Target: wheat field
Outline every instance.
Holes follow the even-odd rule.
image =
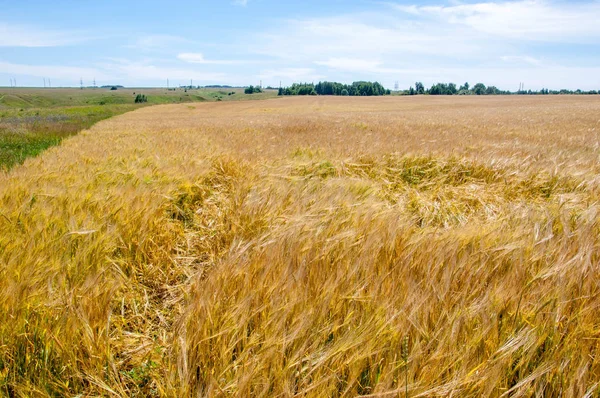
[[[600,98],[576,96],[528,97],[419,97],[372,98],[320,97],[148,107],[103,121],[0,177],[0,393],[9,396],[183,396],[572,397],[600,395]]]

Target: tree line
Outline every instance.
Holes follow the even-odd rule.
[[[370,82],[364,81],[354,82],[350,85],[336,82],[330,82],[324,81],[316,84],[310,83],[295,83],[291,86],[286,88],[280,87],[278,93],[279,96],[290,95],[324,95],[347,96],[375,96],[390,95],[391,91],[385,88],[378,82]]]
[[[400,91],[399,94],[410,95],[422,95],[426,94],[431,95],[515,95],[548,95],[571,94],[580,94],[595,95],[600,94],[600,91],[590,90],[591,91],[573,90],[556,90],[542,89],[538,91],[526,90],[519,90],[515,92],[501,90],[494,86],[486,86],[482,83],[478,83],[471,87],[468,82],[458,87],[453,83],[437,83],[426,89],[422,82],[417,82],[407,90]]]
[[[552,90],[545,88],[538,90],[519,90],[514,92],[507,90],[502,90],[494,86],[487,86],[482,83],[478,83],[472,86],[467,82],[460,86],[454,83],[435,83],[430,88],[426,88],[422,82],[417,82],[407,90],[399,90],[394,93],[404,95],[562,95],[566,94],[577,95],[595,95],[600,94],[600,90],[569,90],[565,89],[557,90]],[[295,83],[288,87],[280,87],[278,90],[278,96],[309,95],[357,96],[375,96],[390,95],[393,93],[384,87],[378,82],[358,81],[351,84],[346,84],[335,82],[322,81],[316,84],[312,83]],[[245,93],[249,94],[260,92],[260,87],[254,86],[246,87]]]

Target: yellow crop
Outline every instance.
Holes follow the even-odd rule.
[[[600,394],[600,226],[599,222],[600,98],[555,96],[549,97],[289,98],[265,101],[171,105],[145,108],[104,121],[0,176],[0,393],[17,396],[345,396],[404,396],[407,387],[409,397],[594,396]]]

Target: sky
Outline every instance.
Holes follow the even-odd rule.
[[[473,83],[481,82],[506,90],[518,90],[520,82],[533,91],[542,88],[600,90],[600,1],[517,0],[513,1],[402,0],[390,1],[353,0],[193,0],[162,1],[154,0],[0,0],[0,86],[43,86],[45,81],[53,86],[79,86],[81,79],[85,85],[122,85],[132,87],[159,87],[183,85],[245,85],[284,86],[297,82],[337,81],[347,83],[360,80],[376,81],[393,90],[396,82],[404,90],[419,80],[427,86],[438,82]]]

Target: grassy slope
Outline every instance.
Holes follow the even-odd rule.
[[[600,269],[599,167],[597,162],[600,100],[589,98],[290,98],[267,102],[178,105],[144,109],[104,122],[0,178],[0,392],[17,395],[214,396],[354,396],[364,394],[400,396],[407,388],[411,397],[596,396],[600,374]]]
[[[215,90],[211,89],[166,91],[166,89],[122,89],[114,91],[106,89],[5,89],[0,91],[0,169],[8,169],[30,157],[37,155],[47,148],[59,144],[63,139],[91,126],[97,122],[144,106],[160,104],[191,102],[243,100],[273,97],[275,93],[271,91],[258,95],[244,95],[242,90]],[[148,104],[134,104],[135,94],[144,93],[148,98]]]

